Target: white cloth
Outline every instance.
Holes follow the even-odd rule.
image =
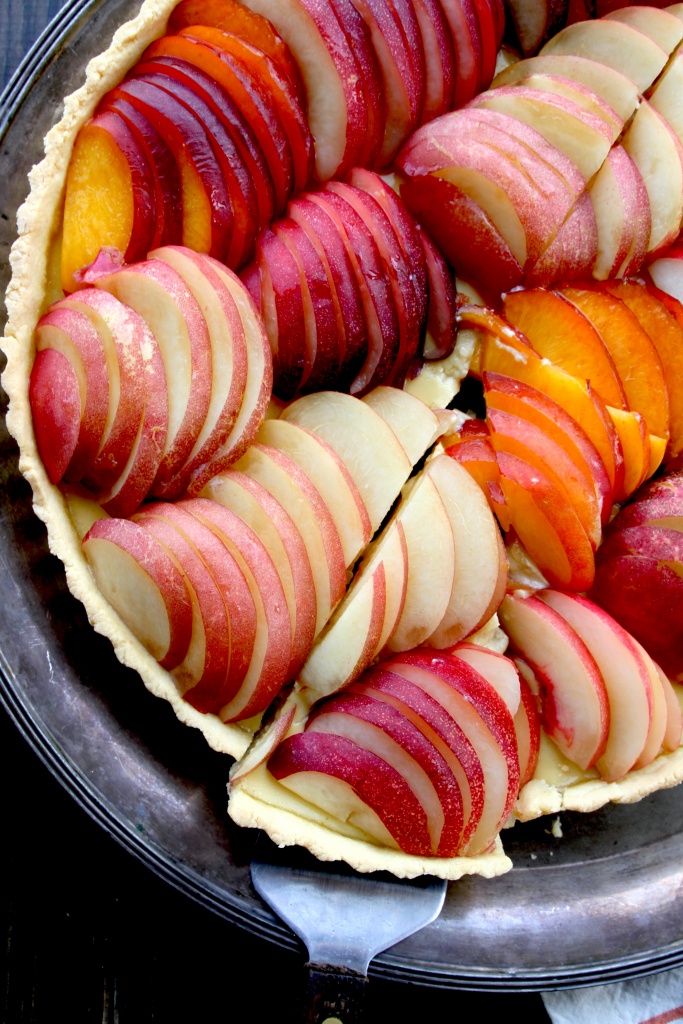
[[[553,1024],[675,1024],[683,1021],[683,967],[666,972],[633,980],[586,988],[544,993],[543,998],[546,1010]]]

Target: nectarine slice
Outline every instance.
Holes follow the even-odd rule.
[[[584,528],[575,511],[569,506],[563,493],[550,478],[518,456],[499,450],[497,459],[501,475],[500,486],[503,492],[511,524],[523,545],[544,576],[555,586],[578,591],[585,591],[592,585],[595,569],[593,549]]]
[[[504,297],[503,310],[506,319],[523,334],[538,354],[578,378],[587,379],[608,405],[618,408],[627,408],[627,400],[613,361],[599,333],[579,307],[571,302],[559,292],[541,288],[515,290]]]
[[[609,522],[613,501],[613,493],[604,464],[597,450],[579,424],[560,406],[541,392],[520,381],[498,374],[486,372],[483,377],[485,402],[488,408],[502,410],[516,415],[535,425],[563,447],[596,490],[600,504],[602,524]]]
[[[626,304],[597,286],[570,285],[560,288],[561,294],[584,314],[598,332],[611,356],[622,383],[629,407],[632,411],[642,413],[650,432],[664,438],[669,438],[668,397],[662,364],[654,345]],[[601,394],[607,404],[612,404]],[[595,389],[600,393],[596,383]]]
[[[68,168],[63,226],[62,255],[62,286],[66,292],[74,291],[77,286],[73,274],[94,260],[102,246],[112,246],[124,253],[129,263],[144,257],[154,238],[156,205],[154,179],[148,160],[135,135],[122,118],[112,111],[102,111],[84,126],[78,134]]]

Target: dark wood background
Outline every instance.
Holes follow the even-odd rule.
[[[0,711],[0,758],[2,838],[0,842],[0,905],[5,951],[0,1009],[5,1024],[52,1024],[58,1018],[73,1024],[139,1024],[229,1020],[234,1017],[285,1024],[296,1021],[302,966],[301,960],[220,920],[156,878],[96,825],[62,788],[21,737],[4,711]],[[510,1012],[531,1024],[549,1021],[538,994],[471,994],[372,980],[367,1021],[504,1019]],[[32,43],[61,6],[60,0],[0,0],[0,89],[4,86]]]

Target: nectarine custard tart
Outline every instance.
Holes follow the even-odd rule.
[[[137,17],[120,28],[45,140],[45,158],[33,171],[12,254],[3,382],[10,399],[8,422],[52,550],[64,564],[69,587],[121,659],[216,749],[232,757],[228,810],[234,821],[364,871],[492,877],[511,868],[499,833],[516,820],[634,800],[682,780],[683,584],[683,261],[677,243],[683,217],[683,127],[677,98],[683,67],[683,9],[631,8],[567,25],[568,11],[535,37],[520,0],[381,0],[145,0]],[[521,52],[501,51],[507,14]]]

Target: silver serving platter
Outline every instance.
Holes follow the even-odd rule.
[[[235,828],[226,815],[227,759],[209,750],[199,734],[179,724],[168,706],[149,695],[136,675],[120,666],[109,643],[89,628],[82,606],[68,594],[61,565],[48,551],[44,528],[32,512],[29,488],[18,472],[16,447],[6,432],[3,418],[0,433],[0,554],[4,576],[0,614],[0,699],[33,748],[83,808],[150,870],[215,913],[286,950],[300,948],[292,933],[274,917],[252,889],[249,866],[255,833]],[[610,806],[589,816],[562,815],[563,838],[555,838],[547,818],[505,832],[504,841],[516,867],[507,876],[491,881],[471,877],[451,885],[443,914],[434,924],[375,959],[370,973],[380,977],[454,989],[531,991],[587,985],[660,971],[683,963],[683,788],[661,792],[634,806]],[[139,0],[70,0],[40,38],[8,86],[0,116],[0,236],[3,292],[9,277],[7,254],[14,237],[16,212],[27,191],[26,173],[42,154],[42,137],[60,115],[62,98],[81,83],[87,59],[104,49],[117,26],[135,13]]]

